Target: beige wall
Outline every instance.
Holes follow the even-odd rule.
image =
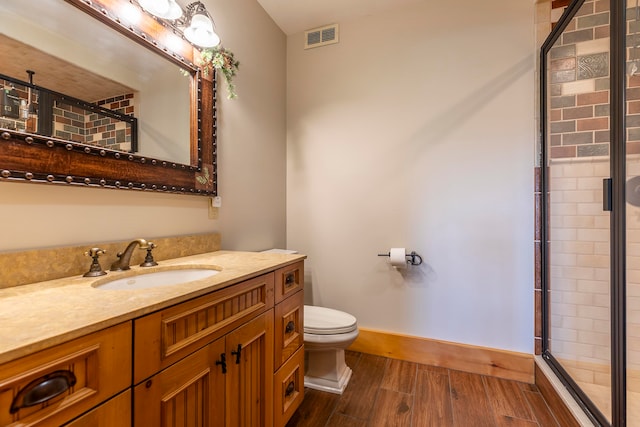
[[[526,352],[533,350],[533,221],[534,113],[534,3],[525,1],[460,1],[454,7],[442,2],[426,2],[340,24],[340,44],[303,51],[303,33],[288,37],[287,246],[308,254],[308,302],[343,309],[357,316],[360,326],[425,337]],[[393,247],[405,247],[422,255],[426,263],[401,274],[376,255]]]
[[[219,192],[224,202],[218,220],[208,220],[207,198],[164,194],[0,182],[0,251],[78,244],[143,237],[163,236],[216,231],[222,232],[222,248],[254,250],[285,244],[285,77],[286,38],[255,0],[203,0],[212,13],[225,46],[233,51],[241,62],[240,72],[236,80],[239,98],[228,102],[223,82],[219,87]]]
[[[358,316],[360,325],[432,338],[532,352],[533,286],[532,221],[534,56],[533,3],[464,0],[454,9],[443,3],[429,2],[348,22],[341,22],[341,44],[303,52],[302,33],[286,38],[254,0],[205,0],[225,43],[242,62],[237,82],[239,98],[229,102],[221,84],[219,120],[220,193],[224,201],[218,221],[207,219],[207,199],[197,197],[0,182],[0,220],[3,225],[0,251],[220,230],[224,249],[258,249],[286,245],[309,254],[310,298],[316,303],[344,309]],[[426,264],[401,275],[375,255],[393,246],[404,246],[423,255]]]

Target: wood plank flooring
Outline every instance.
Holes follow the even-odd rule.
[[[290,420],[286,427],[375,427],[379,426],[426,427],[561,427],[535,385],[391,359],[367,354],[348,351],[346,361],[353,371],[350,382],[343,395],[339,395],[306,389],[303,403]]]

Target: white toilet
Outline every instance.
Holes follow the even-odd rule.
[[[305,387],[338,394],[342,394],[351,377],[352,371],[345,363],[345,349],[354,342],[358,335],[357,322],[355,317],[347,313],[337,310],[323,307],[304,305],[304,312],[305,377],[304,382]],[[282,253],[296,253],[298,251],[278,249],[271,249],[263,252]]]
[[[304,314],[305,375],[304,382],[305,387],[333,393],[342,394],[353,372],[345,363],[345,349],[354,342],[358,335],[356,317],[341,311],[323,307],[304,305]]]

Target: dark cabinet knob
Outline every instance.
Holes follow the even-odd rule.
[[[285,333],[289,334],[295,330],[295,325],[294,321],[289,321],[286,325],[285,329]]]
[[[295,390],[295,382],[293,381],[291,381],[287,386],[285,390],[285,397],[289,397]]]
[[[295,274],[293,273],[287,273],[285,277],[285,286],[288,287],[289,287],[295,284]]]

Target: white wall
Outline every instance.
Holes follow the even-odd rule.
[[[225,79],[220,77],[218,100],[219,104],[219,143],[220,193],[223,199],[219,223],[223,238],[223,248],[231,250],[258,250],[285,246],[286,196],[286,37],[255,0],[209,0],[204,2],[214,18],[225,47],[231,49],[240,63],[240,70],[235,80],[238,96],[236,100],[228,100]]]
[[[287,245],[307,254],[308,302],[345,310],[357,316],[360,326],[411,335],[531,353],[533,349],[533,255],[534,75],[533,1],[461,0],[452,5],[446,2],[424,2],[394,11],[340,23],[340,44],[303,51],[303,33],[289,36],[287,54]],[[375,255],[401,245],[422,255],[426,263],[401,274]]]
[[[222,232],[222,248],[254,250],[285,245],[285,118],[286,38],[255,0],[203,0],[212,14],[225,46],[232,50],[241,62],[240,71],[236,81],[239,99],[227,101],[223,81],[219,86],[219,191],[224,203],[218,220],[208,219],[207,198],[203,197],[44,185],[0,182],[0,251],[78,244],[142,237],[165,236],[216,231]]]

